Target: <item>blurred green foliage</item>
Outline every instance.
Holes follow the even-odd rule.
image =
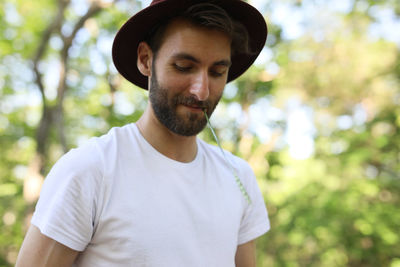
[[[262,2],[269,27],[269,35],[263,61],[259,62],[235,82],[227,86],[223,99],[212,121],[226,148],[248,160],[255,172],[268,208],[272,227],[270,232],[258,240],[257,247],[258,266],[400,266],[400,43],[370,30],[382,27],[379,23],[389,13],[399,26],[400,1],[355,0],[344,10],[336,7],[333,1],[289,0]],[[13,266],[34,206],[24,196],[24,183],[31,173],[32,163],[38,153],[44,157],[39,173],[45,175],[64,151],[93,136],[97,136],[107,132],[110,127],[123,125],[137,120],[144,109],[147,99],[146,93],[123,80],[112,65],[110,48],[113,36],[121,24],[132,14],[141,8],[141,2],[131,0],[105,1],[99,11],[86,19],[68,48],[64,94],[60,98],[60,64],[66,39],[94,1],[37,1],[7,0],[0,3],[0,266]],[[312,138],[313,153],[299,159],[293,153],[288,137],[289,133],[296,135],[296,129],[291,128],[290,116],[306,110],[313,127],[307,134]],[[289,10],[306,17],[311,7],[323,14],[319,17],[309,18],[295,38],[285,37],[286,27],[275,13],[279,9],[282,4]],[[34,70],[35,57],[46,32],[55,20],[61,2],[67,3],[59,25],[55,26],[45,44],[45,51],[36,62],[45,89],[41,92]],[[40,140],[41,121],[45,121],[45,108],[55,113],[59,107],[63,116],[50,119],[49,135]],[[206,130],[200,136],[214,144],[210,131]],[[265,136],[261,134],[260,125],[270,132]],[[40,141],[45,143],[42,155],[38,148]],[[293,102],[300,104],[301,109],[293,109]],[[394,26],[386,30],[399,31]]]

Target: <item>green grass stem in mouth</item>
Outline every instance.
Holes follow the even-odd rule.
[[[244,197],[248,202],[250,204],[251,204],[251,200],[246,190],[233,167],[231,163],[226,156],[220,144],[219,140],[216,135],[212,127],[206,111],[208,110],[204,109],[203,111],[207,121],[209,127],[211,131],[213,136],[216,141],[221,152],[233,175],[238,186]]]

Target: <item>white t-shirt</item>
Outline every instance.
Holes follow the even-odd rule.
[[[31,223],[38,227],[43,234],[75,250],[82,251],[75,262],[76,266],[227,266],[233,266],[237,246],[254,239],[268,231],[270,226],[264,202],[252,171],[246,162],[225,151],[250,196],[252,203],[247,202],[236,183],[232,172],[218,148],[197,139],[198,151],[196,158],[191,163],[184,163],[172,160],[155,150],[143,137],[135,124],[113,129],[107,134],[101,137],[92,139],[86,144],[65,154],[54,166],[46,179]]]

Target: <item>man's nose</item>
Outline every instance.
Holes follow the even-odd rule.
[[[198,101],[204,101],[208,98],[209,94],[209,81],[208,72],[204,71],[196,75],[190,88],[190,93],[196,97]]]

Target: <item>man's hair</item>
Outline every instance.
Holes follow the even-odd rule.
[[[155,55],[156,55],[162,43],[165,30],[169,24],[173,19],[180,18],[184,19],[197,26],[218,30],[228,35],[231,39],[231,54],[233,55],[237,53],[251,54],[249,43],[248,33],[245,27],[240,23],[231,18],[224,9],[214,4],[208,3],[201,3],[199,4],[193,5],[184,11],[169,17],[165,20],[158,23],[149,33],[145,40],[149,45]]]

